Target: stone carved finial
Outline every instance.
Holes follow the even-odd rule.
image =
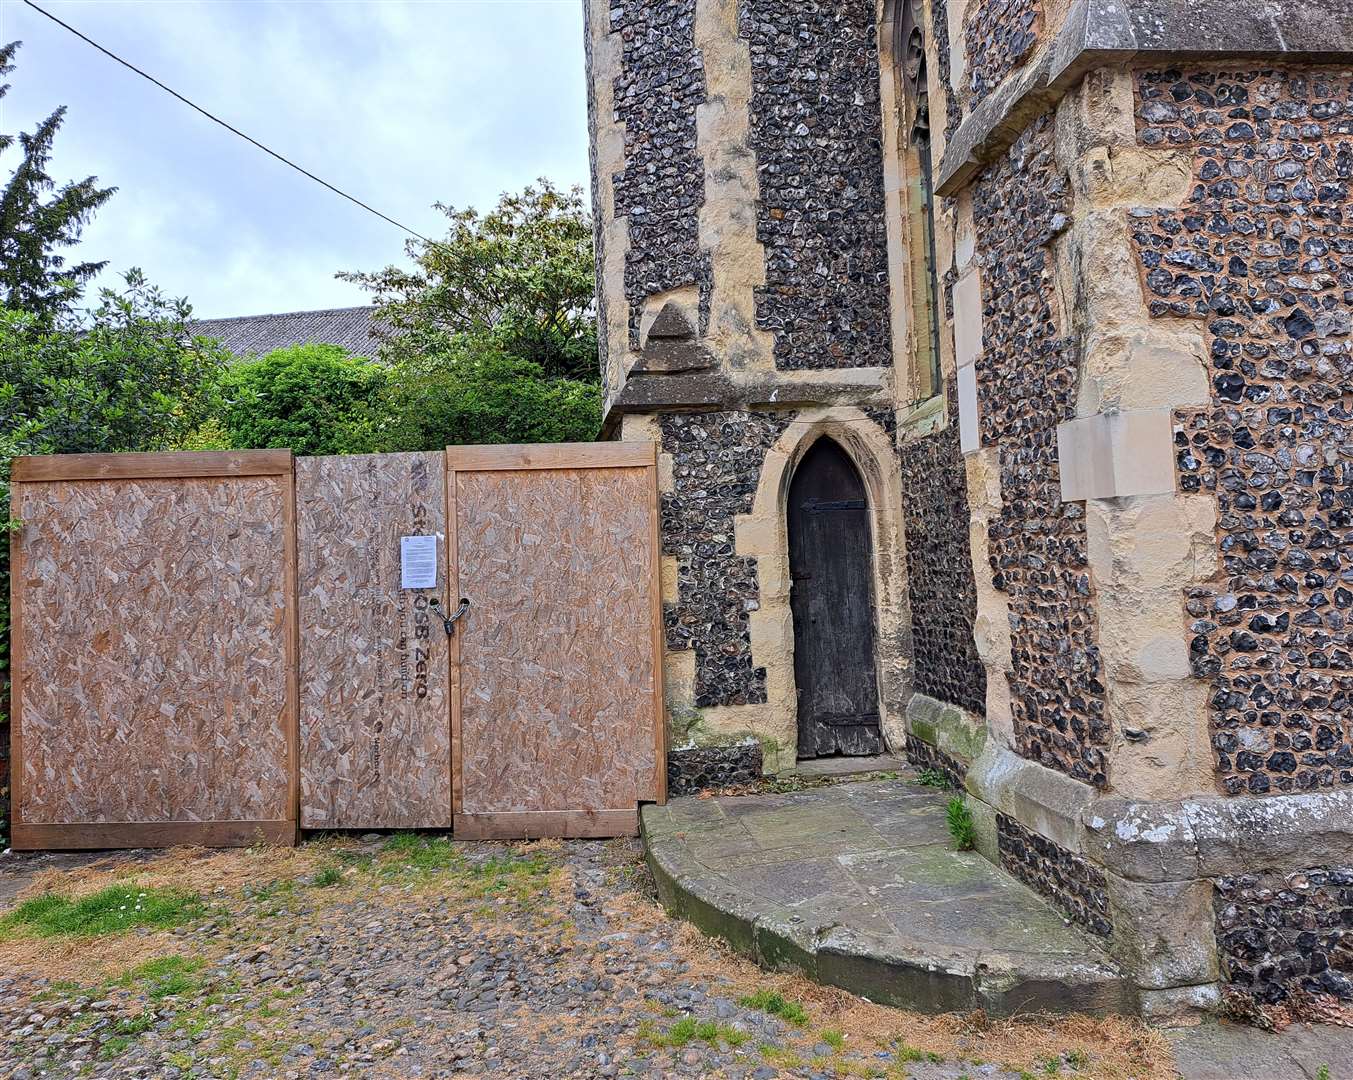
[[[683,310],[674,302],[669,301],[661,310],[648,332],[647,341],[650,345],[658,340],[671,341],[693,341],[696,335],[694,326]]]
[[[676,301],[668,301],[662,308],[647,333],[640,356],[631,373],[669,374],[709,369],[715,366],[713,358],[707,349],[697,341],[696,328],[686,311]]]

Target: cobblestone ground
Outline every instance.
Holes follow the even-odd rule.
[[[206,905],[181,926],[82,938],[36,937],[0,913],[0,1077],[426,1077],[473,1075],[492,1077],[862,1077],[1021,1080],[1031,1076],[1170,1077],[1176,1075],[1164,1039],[1130,1022],[1083,1019],[989,1022],[979,1016],[923,1017],[883,1008],[787,975],[767,975],[666,917],[651,899],[637,844],[627,841],[509,846],[456,844],[440,838],[371,837],[313,842],[295,851],[182,852],[60,864],[11,855],[0,861],[0,907],[50,891],[80,898],[119,883],[154,896],[159,888],[186,890]]]

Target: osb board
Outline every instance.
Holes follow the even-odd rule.
[[[656,583],[652,540],[654,471],[650,468],[587,468],[572,470],[454,472],[454,546],[460,593],[474,603],[459,635],[458,815],[513,815],[539,812],[633,810],[639,801],[658,797],[655,709],[658,705],[653,619]]]
[[[291,674],[292,618],[290,475],[21,482],[13,487],[13,514],[22,524],[15,539],[17,770],[16,840],[27,826],[234,822],[293,822]],[[102,829],[103,842],[117,842],[118,831]],[[79,829],[63,833],[74,843]]]
[[[450,827],[451,813],[448,641],[441,623],[428,610],[430,599],[446,600],[444,554],[438,554],[438,588],[415,591],[401,590],[400,538],[408,535],[439,535],[439,553],[445,551],[445,458],[439,453],[300,459],[296,460],[301,634],[301,827],[353,829]]]

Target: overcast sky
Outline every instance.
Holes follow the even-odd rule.
[[[192,100],[318,175],[412,228],[434,237],[443,233],[434,201],[483,209],[542,175],[564,185],[587,184],[587,140],[581,2],[570,0],[37,0],[42,6]],[[332,277],[337,270],[374,269],[402,258],[404,235],[220,128],[15,0],[0,0],[0,41],[23,40],[9,95],[0,102],[0,131],[28,131],[60,103],[69,107],[50,170],[58,182],[94,174],[119,190],[85,231],[79,258],[111,260],[105,278],[136,265],[168,292],[189,297],[199,318],[363,304],[365,293]],[[17,148],[0,158],[3,174],[13,171]]]

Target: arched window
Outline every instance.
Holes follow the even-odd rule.
[[[941,393],[939,288],[936,258],[933,171],[925,36],[923,26],[924,0],[901,0],[894,21],[893,63],[895,83],[901,92],[899,144],[906,187],[905,222],[910,273],[910,304],[914,321],[916,397],[923,400]]]

